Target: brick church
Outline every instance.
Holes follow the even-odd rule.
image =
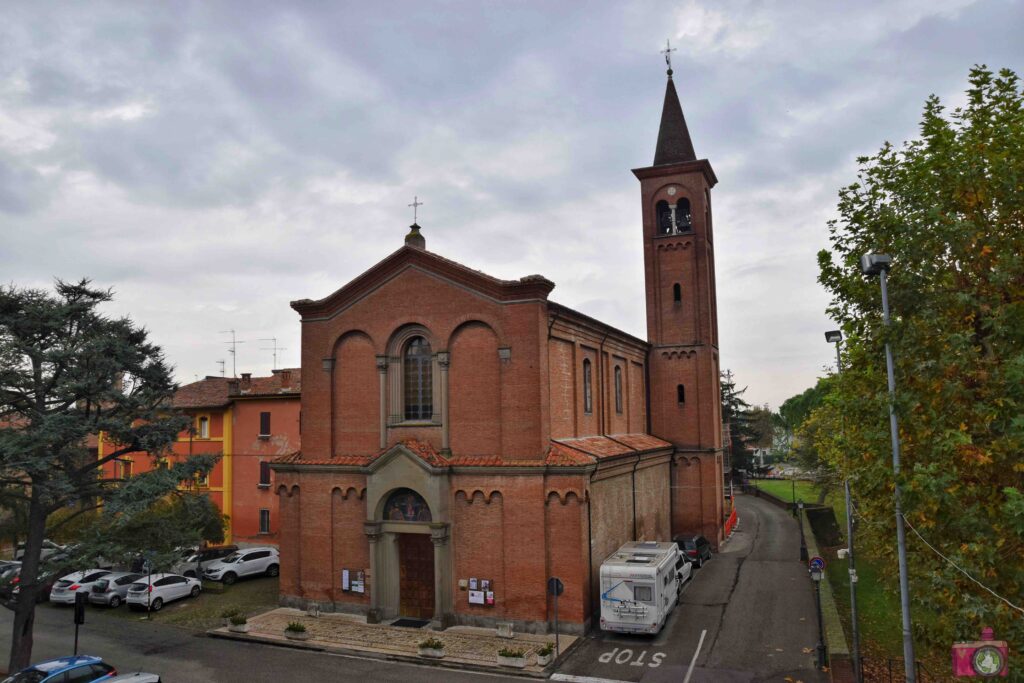
[[[518,630],[545,631],[553,617],[546,581],[557,575],[565,585],[558,613],[565,630],[583,632],[596,617],[599,565],[626,540],[667,540],[684,530],[704,534],[715,546],[722,539],[724,505],[716,302],[710,191],[717,181],[709,162],[694,152],[670,69],[653,165],[632,171],[640,181],[648,337],[645,341],[549,299],[555,283],[538,274],[502,281],[431,252],[415,223],[402,247],[326,298],[292,302],[302,321],[301,451],[274,461],[275,485],[280,507],[281,603],[366,614],[372,622],[402,616],[435,620],[442,625],[514,622]]]

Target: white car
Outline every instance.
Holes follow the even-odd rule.
[[[277,548],[269,547],[243,549],[221,560],[212,563],[204,571],[205,578],[216,581],[221,581],[228,585],[233,584],[238,578],[257,575],[278,576],[280,562]]]
[[[94,584],[111,573],[109,570],[96,569],[87,570],[74,572],[63,577],[54,583],[50,595],[50,602],[62,604],[75,604],[76,592],[83,592],[87,597]]]
[[[138,581],[130,585],[127,592],[126,602],[132,609],[150,609],[154,611],[160,611],[165,604],[178,599],[189,597],[198,597],[201,591],[201,583],[199,579],[181,576],[176,574],[159,573],[141,577]]]

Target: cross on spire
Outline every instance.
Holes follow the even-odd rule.
[[[406,205],[414,209],[414,224],[417,223],[418,207],[424,204],[418,201],[418,196],[414,196],[414,202]]]
[[[666,48],[659,52],[664,55],[666,63],[668,68],[667,72],[669,77],[671,78],[673,71],[671,65],[671,52],[677,51],[677,48],[671,48],[669,39],[666,39]]]

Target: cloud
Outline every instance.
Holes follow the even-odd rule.
[[[698,154],[709,157],[721,182],[713,192],[722,367],[732,368],[751,402],[776,404],[809,386],[833,356],[821,338],[827,296],[816,283],[815,253],[828,245],[824,225],[834,214],[837,189],[855,179],[855,157],[915,135],[921,105],[932,91],[955,102],[973,62],[1023,69],[1024,49],[1014,32],[1024,19],[1024,7],[1002,0],[901,0],[852,5],[739,1],[513,5],[454,1],[440,6],[255,2],[19,5],[6,9],[0,44],[0,270],[18,284],[48,285],[53,277],[91,276],[119,292],[113,308],[146,323],[185,379],[217,371],[216,360],[226,357],[222,330],[234,327],[246,341],[276,336],[285,348],[283,364],[297,364],[300,330],[288,300],[327,295],[399,246],[412,216],[407,205],[417,195],[428,248],[501,278],[540,272],[557,281],[552,299],[646,337],[638,186],[629,169],[650,164],[665,84],[658,52],[671,37],[676,81]],[[271,354],[248,342],[239,348],[239,368],[268,372]]]

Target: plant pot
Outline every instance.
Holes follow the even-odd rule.
[[[498,655],[497,657],[497,661],[500,666],[522,669],[526,667],[527,660],[525,656],[517,657],[509,657]]]
[[[227,627],[229,631],[237,633],[245,633],[249,632],[249,624],[231,624]]]
[[[300,632],[285,630],[284,634],[289,640],[304,641],[309,640],[310,636],[309,632]]]
[[[538,666],[545,666],[551,662],[553,658],[553,652],[546,655],[537,654],[537,662]]]
[[[445,656],[445,650],[442,648],[437,649],[420,647],[418,650],[419,655],[425,658],[440,659]]]

